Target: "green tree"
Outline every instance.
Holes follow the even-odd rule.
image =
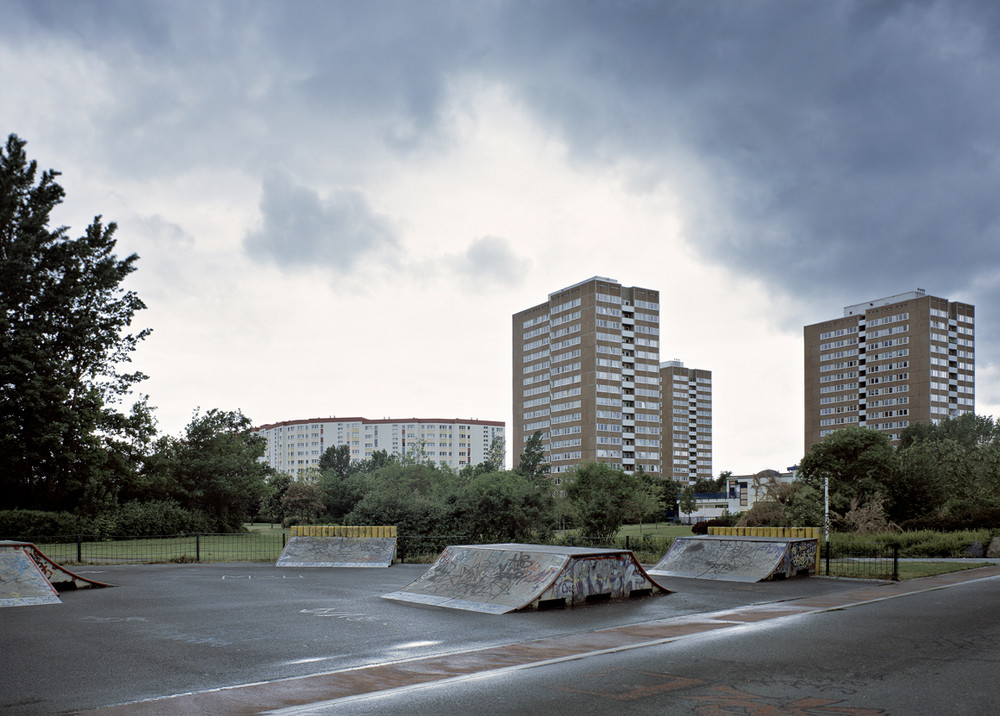
[[[529,542],[551,532],[552,506],[552,497],[547,485],[540,485],[515,470],[477,475],[467,484],[460,487],[451,502],[451,520],[454,531],[471,536],[474,540],[486,542]]]
[[[888,508],[891,517],[898,521],[927,515],[973,513],[986,509],[1000,507],[1000,426],[991,418],[968,413],[958,417],[946,419],[936,424],[913,424],[903,431],[898,449],[902,473],[895,498]]]
[[[103,507],[114,501],[113,489],[103,484],[110,475],[131,471],[127,453],[108,454],[119,445],[108,443],[129,430],[128,420],[119,414],[116,406],[144,376],[141,372],[118,372],[149,331],[128,332],[135,314],[145,306],[135,293],[121,288],[122,281],[135,269],[137,254],[121,260],[114,254],[116,225],[96,218],[79,238],[68,239],[66,227],[49,229],[51,211],[63,201],[65,192],[56,180],[60,173],[50,170],[39,175],[36,162],[27,160],[24,141],[11,134],[0,154],[0,404],[0,486],[7,506],[52,509],[80,508],[84,496]]]
[[[294,481],[289,474],[274,472],[267,481],[267,492],[262,501],[260,512],[260,516],[270,522],[283,523],[285,516],[282,500],[287,489]]]
[[[226,532],[241,530],[250,513],[251,507],[266,495],[266,479],[272,470],[260,460],[265,454],[267,440],[251,431],[252,422],[239,411],[228,412],[212,409],[201,415],[196,412],[188,426],[182,439],[161,438],[154,461],[155,467],[165,473],[165,482],[183,507],[204,514],[214,530]]]
[[[690,516],[697,508],[694,489],[690,484],[681,491],[678,502],[679,510],[682,514]]]
[[[833,510],[844,513],[850,509],[853,500],[862,505],[878,497],[891,499],[899,480],[900,473],[898,456],[891,446],[887,435],[879,431],[853,426],[837,430],[812,447],[810,451],[801,461],[798,479],[822,493],[825,479],[829,479],[830,504]]]
[[[525,444],[525,448],[519,459],[516,471],[531,480],[536,480],[547,476],[552,466],[544,461],[544,450],[542,444],[542,434],[540,430],[534,432]]]
[[[505,464],[505,452],[506,448],[504,436],[496,435],[492,440],[485,463],[491,472],[503,471]]]
[[[362,495],[343,520],[344,524],[365,525],[396,525],[403,534],[446,534],[449,527],[449,513],[448,502],[457,490],[458,478],[453,472],[430,464],[407,461],[396,462],[363,477]]]
[[[318,485],[301,482],[292,482],[285,491],[281,499],[282,510],[289,517],[294,519],[300,524],[309,523],[325,511],[321,490]]]
[[[320,457],[318,465],[320,472],[324,473],[330,470],[334,471],[338,477],[342,479],[347,477],[351,471],[351,459],[350,446],[346,445],[333,446],[326,449]]]
[[[636,493],[643,491],[641,479],[609,464],[592,462],[575,467],[567,476],[566,495],[574,505],[583,537],[609,544],[626,520],[638,513]]]

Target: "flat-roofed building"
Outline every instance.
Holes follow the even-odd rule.
[[[805,381],[804,439],[805,451],[840,427],[855,425],[885,432],[896,445],[903,429],[913,423],[932,422],[974,411],[975,387],[975,313],[973,305],[930,296],[919,290],[844,307],[843,316],[804,327]]]
[[[594,277],[551,293],[546,302],[513,314],[513,416],[511,452],[516,462],[531,435],[540,430],[546,459],[555,475],[578,464],[591,461],[611,463],[630,473],[640,467],[648,473],[661,473],[659,362],[659,291],[622,285],[612,278]]]
[[[437,464],[445,464],[457,470],[483,462],[488,458],[493,440],[504,437],[505,424],[501,421],[441,418],[371,419],[360,417],[333,417],[283,421],[254,428],[254,432],[267,438],[266,462],[280,472],[295,476],[304,470],[318,467],[320,457],[328,448],[347,445],[353,462],[370,458],[375,451],[382,450],[391,455],[422,455]]]
[[[660,374],[662,423],[662,475],[689,485],[700,478],[713,479],[712,430],[712,374],[709,370],[686,367],[682,361],[675,360],[660,363]]]

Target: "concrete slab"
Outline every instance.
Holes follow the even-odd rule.
[[[374,537],[313,536],[292,536],[286,545],[276,564],[279,567],[352,567],[385,568],[390,566],[396,554],[396,538]]]
[[[383,595],[387,599],[495,614],[500,614],[524,609],[579,604],[670,592],[650,578],[631,551],[592,549],[523,544],[495,544],[491,545],[449,546],[422,576],[399,591]]]
[[[702,536],[698,537],[677,537],[666,554],[648,573],[655,576],[692,578],[744,582],[754,582],[814,572],[818,542],[815,538],[754,537],[744,536]]]

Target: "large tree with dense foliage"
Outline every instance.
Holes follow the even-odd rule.
[[[260,459],[266,451],[266,439],[251,430],[251,421],[239,411],[224,411],[213,409],[202,415],[196,412],[181,439],[162,437],[150,461],[150,470],[162,472],[160,478],[166,490],[186,509],[203,514],[213,531],[238,531],[249,517],[251,509],[267,495],[267,479],[274,470]]]
[[[116,225],[96,218],[79,238],[69,238],[67,228],[49,228],[51,212],[62,202],[65,192],[56,180],[60,173],[49,170],[39,174],[36,162],[27,160],[24,141],[12,134],[0,152],[0,401],[0,485],[7,505],[28,508],[63,509],[80,506],[84,500],[103,502],[114,498],[100,493],[109,472],[132,469],[131,461],[117,459],[115,452],[128,442],[136,424],[118,412],[119,401],[145,376],[139,372],[119,372],[148,331],[128,332],[135,314],[145,306],[135,293],[122,289],[122,282],[135,268],[136,254],[120,259],[114,254]]]
[[[938,514],[972,513],[988,508],[1000,508],[1000,426],[991,418],[970,413],[933,424],[914,424],[903,430],[899,448],[902,474],[894,512],[898,520]],[[904,514],[897,508],[901,505],[908,507]]]
[[[576,466],[566,474],[566,494],[573,506],[579,521],[582,536],[607,543],[614,537],[625,522],[646,510],[656,500],[640,475],[626,473],[611,464],[594,462]]]
[[[822,493],[825,480],[829,480],[830,505],[832,509],[842,513],[850,509],[852,502],[862,505],[879,496],[889,501],[890,506],[898,484],[900,471],[898,457],[885,433],[856,426],[850,426],[835,431],[813,446],[801,461],[798,479]]]
[[[481,542],[529,542],[540,539],[552,531],[553,501],[550,486],[538,483],[516,471],[503,471],[476,475],[468,483],[458,487],[454,496],[449,499],[451,524],[454,531]]]

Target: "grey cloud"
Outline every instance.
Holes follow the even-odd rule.
[[[477,283],[488,281],[508,285],[517,285],[523,280],[530,267],[530,261],[519,256],[515,253],[507,240],[501,237],[491,236],[483,236],[472,241],[462,255],[452,258],[449,262],[453,269],[466,278]]]
[[[451,78],[468,72],[506,85],[550,131],[559,133],[576,159],[599,168],[623,158],[638,159],[647,185],[661,181],[678,193],[686,237],[705,258],[759,278],[776,294],[795,299],[792,320],[811,322],[829,316],[830,307],[918,288],[986,305],[999,291],[996,270],[1000,257],[1000,43],[1000,4],[994,0],[885,2],[769,0],[701,2],[482,2],[381,0],[365,3],[174,2],[167,4],[27,1],[7,4],[0,35],[13,41],[49,32],[115,62],[116,103],[88,121],[99,124],[95,158],[121,172],[179,172],[190,166],[225,163],[253,174],[258,166],[306,166],[314,155],[328,157],[325,177],[347,184],[372,149],[405,152],[447,145],[448,131],[442,107]],[[318,247],[300,241],[292,256],[313,256]],[[995,318],[980,321],[982,336],[998,332]],[[257,235],[266,255],[286,255]]]
[[[328,268],[346,272],[366,256],[381,253],[396,246],[397,239],[387,219],[373,211],[363,194],[355,190],[343,189],[332,192],[324,198],[315,191],[293,183],[286,175],[274,174],[264,181],[260,203],[262,220],[259,228],[248,233],[244,240],[244,249],[255,259],[272,262],[286,268],[303,266]]]

